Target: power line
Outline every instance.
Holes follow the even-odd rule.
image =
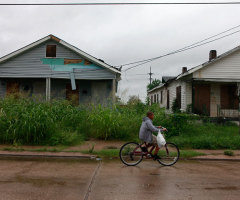
[[[236,26],[231,28],[219,33],[212,36],[204,39],[200,41],[184,47],[180,49],[173,51],[174,52],[186,49],[187,48],[188,48],[201,43],[208,40],[223,34],[230,31],[235,29],[239,27],[240,27],[240,25],[238,25]],[[163,56],[157,56],[159,57],[155,57],[148,59],[138,61],[125,64],[122,64],[121,67],[134,64],[140,63],[154,59],[157,59]]]
[[[111,2],[105,3],[65,3],[1,3],[0,6],[107,6],[130,5],[235,5],[240,4],[240,2],[229,2],[225,1],[227,2],[144,2],[135,2],[137,3],[131,2],[123,2],[115,3]]]
[[[188,48],[183,48],[179,50],[174,51],[167,54],[165,54],[161,56],[159,56],[155,58],[147,59],[144,63],[143,61],[139,64],[133,66],[126,69],[125,72],[131,69],[145,64],[161,58],[171,55],[179,53],[185,51],[201,46],[202,46],[209,43],[219,40],[232,35],[237,33],[240,32],[240,30],[239,30],[237,31],[236,31],[232,33],[225,35],[216,39],[212,40],[209,41],[198,45],[192,46]]]

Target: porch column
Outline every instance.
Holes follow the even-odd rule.
[[[240,133],[240,84],[238,81],[237,86],[237,93],[239,101],[238,115],[239,121],[239,135]]]
[[[117,102],[116,101],[116,94],[115,96],[116,90],[116,81],[114,78],[112,81],[112,95],[113,103]]]
[[[46,78],[46,101],[50,101],[51,97],[51,78],[49,77],[50,78]]]

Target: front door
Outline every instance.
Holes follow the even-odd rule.
[[[199,84],[194,86],[194,103],[193,101],[194,107],[194,113],[206,115],[210,116],[210,85],[206,84]]]
[[[69,82],[66,86],[66,99],[72,102],[74,103],[72,104],[78,105],[79,103],[79,86],[80,85],[76,84],[76,90],[72,90],[71,82],[70,84]]]

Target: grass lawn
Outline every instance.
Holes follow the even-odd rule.
[[[88,150],[82,151],[80,152],[88,154],[96,155],[100,157],[110,157],[114,158],[115,157],[119,157],[119,149],[103,149],[105,150],[100,150],[94,151],[91,153],[90,154]],[[197,152],[193,150],[180,150],[180,157],[183,158],[189,158],[198,156],[205,155],[204,153]]]
[[[207,124],[191,124],[187,127],[186,127],[185,131],[179,134],[179,136],[174,136],[168,139],[170,141],[176,144],[179,148],[186,149],[234,149],[232,150],[240,149],[240,140],[239,127],[234,125],[217,125],[209,123],[205,123]]]

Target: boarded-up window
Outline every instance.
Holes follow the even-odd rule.
[[[237,94],[237,86],[235,85],[221,85],[221,108],[224,109],[238,109],[239,105],[239,102]]]
[[[19,93],[19,89],[20,85],[18,82],[13,82],[15,81],[11,82],[13,81],[8,81],[6,86],[7,90],[6,94],[9,95]]]
[[[171,108],[170,107],[169,104],[170,104],[169,100],[170,102],[169,91],[168,89],[167,91],[167,109]]]
[[[47,45],[46,50],[46,57],[56,57],[56,45]]]
[[[161,91],[161,96],[160,99],[162,105],[163,102],[163,91]]]
[[[179,87],[176,87],[176,96],[177,106],[180,110],[181,108],[181,86],[177,86]]]
[[[210,113],[210,85],[206,84],[198,84],[194,86],[194,113],[198,114],[209,115]]]
[[[70,82],[69,84],[66,85],[66,99],[70,101],[75,105],[78,105],[79,103],[79,86],[80,85],[76,84],[76,90],[72,90],[72,86]]]

